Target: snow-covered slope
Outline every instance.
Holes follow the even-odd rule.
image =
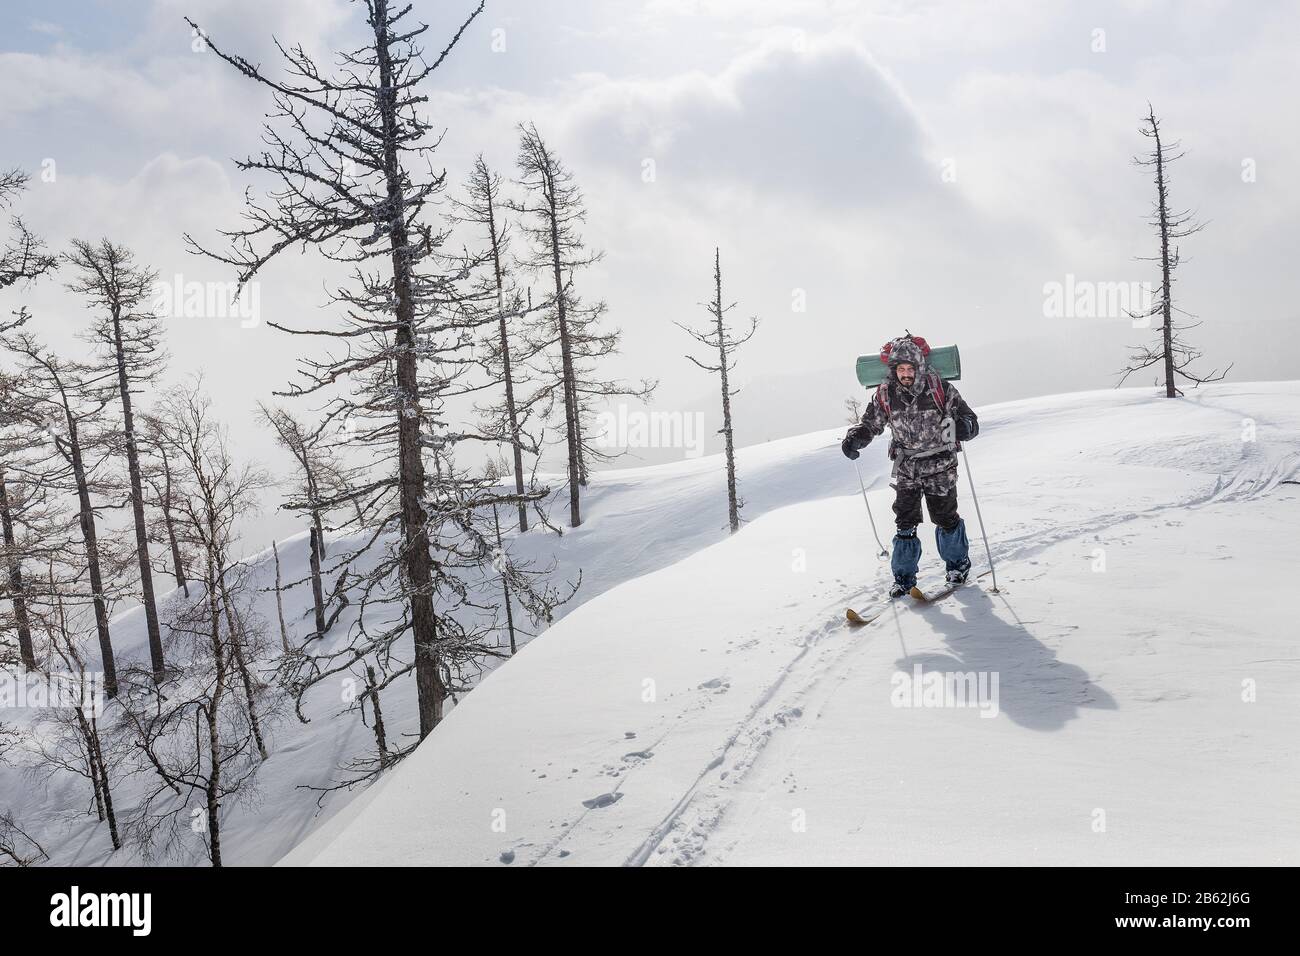
[[[1297,862],[1297,709],[1295,631],[1279,601],[1300,516],[1293,484],[1300,444],[1300,383],[1213,386],[1171,403],[1142,390],[1096,392],[980,407],[983,432],[969,449],[999,569],[1000,596],[987,581],[931,608],[898,607],[861,632],[841,627],[843,606],[874,604],[887,577],[868,528],[854,469],[838,452],[841,428],[741,449],[739,466],[748,522],[737,537],[727,536],[721,462],[712,458],[597,474],[584,501],[585,525],[560,537],[535,530],[512,541],[515,552],[559,560],[559,574],[584,580],[560,621],[481,683],[407,762],[364,794],[334,793],[318,809],[313,791],[339,780],[339,766],[374,745],[369,729],[340,710],[338,687],[321,687],[308,702],[309,725],[288,717],[274,724],[255,799],[225,807],[223,842],[227,863],[345,863],[946,862],[954,860]],[[83,782],[65,777],[41,784],[11,765],[0,769],[0,802],[63,863],[139,863],[131,850],[111,854]],[[893,708],[891,678],[919,662],[927,670],[999,673],[999,716],[984,720],[971,710]],[[860,461],[882,535],[891,527],[883,441]],[[415,732],[412,687],[399,681],[383,697],[390,739]],[[138,608],[112,622],[120,660],[146,657]],[[279,542],[286,582],[305,574],[305,541]],[[305,587],[286,595],[290,630],[307,628]],[[117,780],[118,813],[128,816],[142,778]],[[960,489],[978,568],[985,564],[964,477]],[[269,552],[252,559],[257,587],[274,582]],[[940,572],[927,526],[922,583]],[[205,863],[197,835],[178,860]],[[1257,682],[1257,703],[1241,702],[1244,679]],[[1105,810],[1106,832],[1093,833],[1096,810]],[[269,592],[259,613],[275,621]]]
[[[590,559],[587,581],[599,592],[483,682],[407,761],[302,842],[284,862],[324,864],[994,863],[1300,863],[1300,656],[1287,604],[1300,519],[1300,383],[1214,385],[1172,402],[1140,390],[1081,393],[980,408],[982,435],[968,448],[998,569],[999,594],[987,578],[932,606],[893,606],[863,630],[842,625],[843,608],[876,605],[888,572],[877,559],[852,467],[839,456],[837,430],[744,450],[738,466],[752,521],[735,537],[719,538],[716,459],[600,476],[590,526],[566,537]],[[972,673],[998,683],[996,717],[973,708],[897,706],[897,677],[922,672]],[[882,533],[890,516],[882,441],[862,459]],[[978,570],[986,564],[964,477],[960,489]],[[940,568],[927,526],[922,584]]]
[[[725,488],[718,458],[702,458],[648,468],[621,469],[595,475],[584,501],[584,524],[559,536],[537,528],[510,541],[512,552],[545,563],[556,562],[555,580],[582,580],[577,597],[557,612],[560,619],[621,582],[660,569],[726,537]],[[342,680],[320,686],[308,695],[305,711],[311,722],[304,725],[288,714],[268,723],[270,758],[258,768],[255,793],[242,802],[230,800],[223,808],[223,854],[227,864],[269,864],[280,858],[310,831],[356,796],[357,791],[335,791],[317,804],[320,789],[333,787],[346,776],[339,768],[374,748],[373,732],[353,714],[340,717]],[[54,863],[67,865],[132,864],[143,861],[132,847],[112,853],[106,827],[89,814],[90,792],[84,781],[63,773],[47,779],[29,773],[36,760],[16,754],[8,765],[0,763],[0,805],[45,847]],[[831,456],[832,435],[800,436],[744,450],[740,455],[746,478],[747,514],[753,516],[816,496],[855,494],[858,480],[837,453]],[[383,706],[390,742],[408,742],[417,729],[412,682],[400,679],[383,693]],[[148,659],[143,613],[137,606],[112,620],[112,636],[120,670]],[[267,541],[251,541],[254,550],[267,549],[249,557],[251,587],[262,590],[256,613],[272,630],[271,645],[277,645],[273,558]],[[308,574],[306,533],[278,543],[284,582],[302,581]],[[310,631],[310,594],[302,583],[283,595],[290,637]],[[148,774],[129,777],[114,773],[115,803],[124,824],[149,781]],[[197,834],[180,845],[170,862],[205,864],[203,837]],[[341,642],[356,619],[354,608],[344,611],[328,641]],[[6,723],[29,724],[34,711],[0,713]],[[330,555],[343,555],[354,541],[330,538]],[[567,497],[554,506],[557,524],[567,517]],[[159,597],[163,612],[179,596],[174,592]],[[269,680],[275,662],[264,660],[260,667]],[[186,801],[197,806],[201,797],[189,794]],[[92,668],[98,656],[88,648]],[[105,722],[113,722],[112,703]],[[409,654],[409,642],[397,649]]]

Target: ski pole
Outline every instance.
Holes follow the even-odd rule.
[[[861,475],[860,468],[855,459],[854,466],[858,476],[863,498],[866,505],[869,519],[875,538],[880,549],[880,557],[888,557],[888,552],[884,547],[879,536],[874,523],[874,518],[871,511],[864,483]]]
[[[967,454],[963,445],[962,453],[971,490],[972,498],[974,503],[981,532],[989,562],[993,584],[992,593],[999,593],[996,581],[996,576],[994,565],[983,522]]]

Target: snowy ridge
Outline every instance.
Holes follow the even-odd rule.
[[[840,627],[845,605],[864,605],[883,583],[852,469],[839,456],[836,431],[747,450],[740,463],[743,493],[764,512],[739,533],[589,600],[475,690],[409,761],[289,853],[286,863],[599,864],[819,862],[1032,862],[1170,862],[1297,862],[1300,838],[1292,812],[1297,774],[1278,774],[1277,760],[1296,761],[1296,661],[1273,596],[1286,583],[1286,542],[1300,521],[1289,486],[1300,467],[1300,384],[1269,383],[1206,387],[1175,403],[1135,390],[1083,393],[981,408],[982,432],[969,451],[999,569],[1000,596],[973,586],[930,608],[898,607],[858,633]],[[959,709],[913,710],[890,706],[891,677],[919,664],[931,670],[993,671],[1001,676],[1001,713],[992,721]],[[660,522],[677,522],[673,489],[697,462],[620,476],[653,485]],[[878,521],[890,514],[881,442],[863,456]],[[1238,805],[1250,840],[1199,808]],[[971,536],[978,534],[964,478],[960,490]],[[927,536],[922,569],[937,570],[933,543]],[[1241,700],[1246,679],[1260,686],[1257,702]],[[1195,597],[1233,593],[1241,600],[1208,604]]]

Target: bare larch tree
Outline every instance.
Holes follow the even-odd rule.
[[[11,234],[0,249],[0,289],[34,279],[57,268],[58,257],[47,252],[41,239],[32,233],[20,217],[14,216],[10,218]],[[19,168],[0,172],[0,209],[9,208],[25,188],[30,177]],[[5,324],[0,319],[0,327]]]
[[[3,551],[5,559],[6,586],[5,590],[12,604],[14,627],[18,642],[20,661],[26,670],[35,671],[38,667],[32,633],[28,602],[29,598],[24,578],[23,559],[25,548],[21,547],[18,539],[16,515],[18,511],[17,504],[11,495],[5,467],[0,463],[0,530],[3,534]]]
[[[16,505],[6,481],[6,465],[11,467],[14,454],[31,447],[31,438],[22,434],[29,426],[22,401],[11,389],[18,382],[0,373],[0,528],[3,532],[3,582],[0,588],[11,599],[13,611],[12,627],[18,638],[20,661],[31,670],[36,666],[22,565],[23,555],[19,550],[15,517]],[[58,257],[48,253],[42,240],[31,231],[19,216],[10,218],[11,231],[0,248],[0,290],[32,281],[58,268]],[[0,210],[9,208],[26,187],[29,177],[23,170],[16,168],[0,172]],[[13,318],[0,317],[0,333],[21,327],[29,318],[25,307],[12,312]],[[0,625],[7,625],[7,621],[0,618]],[[11,629],[3,626],[0,633]]]
[[[6,862],[17,867],[25,867],[38,865],[48,859],[48,855],[44,848],[17,823],[11,812],[0,812],[0,863]]]
[[[1150,105],[1139,132],[1153,142],[1149,154],[1134,158],[1134,164],[1153,171],[1156,193],[1149,222],[1156,232],[1160,248],[1158,256],[1138,258],[1161,263],[1161,282],[1152,305],[1140,313],[1129,313],[1133,319],[1160,316],[1159,339],[1156,345],[1133,345],[1134,351],[1117,384],[1121,385],[1134,372],[1156,365],[1163,367],[1165,396],[1171,398],[1182,394],[1176,383],[1176,377],[1198,384],[1223,380],[1232,364],[1219,373],[1218,368],[1203,376],[1189,371],[1189,366],[1203,354],[1184,341],[1181,332],[1198,325],[1176,325],[1173,318],[1175,311],[1187,317],[1191,314],[1174,305],[1173,292],[1176,271],[1181,261],[1176,241],[1199,232],[1204,224],[1196,222],[1190,210],[1176,211],[1171,208],[1169,196],[1170,165],[1184,156],[1179,142],[1162,142],[1160,123]]]
[[[444,248],[447,231],[424,221],[425,210],[444,191],[445,173],[432,171],[438,139],[424,113],[423,85],[443,63],[484,6],[478,3],[439,55],[426,61],[417,43],[428,27],[403,22],[411,7],[364,0],[369,30],[364,46],[337,54],[337,74],[329,75],[300,46],[280,48],[288,77],[282,80],[206,39],[214,55],[271,92],[276,107],[263,133],[267,149],[236,164],[240,170],[270,177],[275,182],[268,204],[248,201],[244,227],[224,233],[229,251],[208,251],[187,236],[193,249],[237,268],[241,285],[253,279],[272,258],[291,247],[306,247],[352,267],[352,284],[331,294],[346,316],[338,328],[304,329],[268,323],[289,334],[320,337],[338,348],[337,354],[300,362],[301,379],[285,394],[319,396],[326,401],[321,427],[342,431],[350,448],[363,453],[371,468],[345,492],[320,503],[325,507],[356,506],[356,522],[386,553],[366,576],[355,637],[344,658],[318,668],[305,662],[307,683],[374,657],[373,664],[392,662],[392,643],[409,632],[415,645],[412,664],[390,671],[381,683],[414,670],[421,740],[441,720],[451,669],[441,658],[470,643],[453,614],[435,609],[436,594],[451,594],[450,604],[461,604],[456,563],[435,563],[430,528],[456,527],[437,503],[445,497],[465,501],[451,467],[430,473],[425,458],[449,454],[454,443],[474,436],[452,432],[443,420],[443,399],[454,392],[455,369],[466,367],[476,332],[497,318],[461,288],[482,258],[456,258]],[[517,501],[517,496],[473,497],[471,509]],[[381,625],[367,626],[366,610],[378,603]],[[403,610],[394,622],[393,603]],[[486,547],[476,557],[491,560]]]
[[[521,408],[515,396],[520,366],[531,356],[512,355],[512,323],[526,319],[531,310],[525,307],[518,289],[508,285],[507,266],[510,237],[502,200],[502,178],[490,169],[481,154],[476,159],[465,188],[466,198],[456,202],[457,218],[483,232],[487,241],[491,273],[487,281],[498,318],[494,333],[482,342],[482,361],[492,382],[499,381],[503,391],[503,403],[479,409],[489,417],[488,430],[500,432],[511,447],[515,488],[521,500],[518,506],[518,527],[521,532],[528,530],[527,507],[523,500],[526,490],[523,461],[524,450],[537,455],[537,442],[530,438],[525,429],[527,409]]]
[[[736,303],[724,304],[720,260],[720,250],[715,248],[714,281],[714,297],[706,306],[712,320],[709,326],[702,330],[696,330],[682,323],[675,323],[697,341],[717,353],[716,364],[706,364],[687,354],[687,359],[704,370],[719,375],[723,424],[720,432],[724,437],[728,503],[728,517],[731,534],[737,532],[740,526],[740,509],[744,506],[737,493],[734,440],[730,398],[739,391],[729,388],[729,373],[735,368],[734,351],[752,337],[757,327],[757,318],[751,318],[749,329],[737,338],[726,321],[726,314],[736,307]]]
[[[184,670],[174,669],[163,684],[129,681],[122,696],[123,729],[141,756],[141,769],[155,780],[133,809],[129,831],[148,853],[156,846],[172,851],[191,826],[186,796],[193,791],[204,796],[206,851],[213,866],[222,866],[222,808],[250,792],[259,763],[268,758],[262,719],[275,705],[252,666],[267,651],[262,629],[251,613],[252,587],[233,558],[236,520],[253,510],[269,479],[261,469],[233,461],[224,429],[211,417],[211,405],[197,383],[168,390],[153,412],[160,441],[166,444],[174,466],[177,531],[184,545],[199,555],[200,571],[192,599],[169,602],[167,629],[177,658],[190,662]],[[242,685],[243,701],[236,695]]]
[[[159,441],[159,424],[150,414],[143,417],[142,446],[148,453],[142,472],[151,493],[151,503],[161,519],[152,530],[151,538],[166,544],[171,564],[171,572],[178,588],[182,590],[185,597],[189,597],[188,577],[185,569],[189,558],[183,553],[176,530],[174,487],[173,473],[165,442]]]
[[[12,332],[0,336],[0,343],[20,360],[21,391],[37,428],[43,426],[60,466],[47,472],[46,484],[75,496],[78,502],[77,523],[80,528],[107,697],[117,695],[116,663],[109,627],[111,602],[108,581],[119,562],[115,556],[109,557],[109,575],[105,574],[98,524],[100,507],[95,501],[121,496],[122,488],[110,469],[111,447],[103,423],[105,408],[116,399],[117,369],[110,365],[66,362],[41,345],[32,333]]]
[[[861,399],[852,395],[844,399],[844,407],[846,414],[844,422],[850,425],[854,425],[860,423],[863,412],[863,407]]]
[[[127,465],[140,583],[152,666],[156,681],[163,679],[165,663],[153,583],[139,447],[132,396],[157,378],[166,362],[159,323],[148,308],[157,274],[136,264],[133,252],[104,238],[96,244],[75,239],[67,259],[76,271],[76,277],[67,288],[85,296],[91,307],[98,310],[85,337],[98,351],[100,359],[115,365],[122,420],[121,447]]]
[[[339,467],[319,430],[309,429],[286,410],[259,404],[261,416],[272,427],[279,445],[287,450],[293,458],[300,473],[295,499],[306,507],[301,508],[309,523],[309,557],[310,579],[313,597],[314,637],[320,638],[327,631],[325,590],[322,578],[325,545],[323,517],[325,513],[323,483],[328,474],[339,474]]]
[[[599,261],[603,253],[588,250],[579,229],[587,216],[583,199],[572,174],[542,138],[534,124],[519,126],[518,182],[524,197],[506,205],[521,218],[521,229],[531,245],[520,264],[545,277],[550,291],[543,305],[550,320],[542,327],[542,338],[531,343],[532,354],[550,356],[549,365],[536,376],[544,382],[528,403],[530,407],[544,397],[554,402],[557,390],[562,398],[569,488],[570,526],[581,525],[580,487],[587,483],[587,458],[610,458],[583,435],[582,421],[593,402],[619,396],[645,399],[655,386],[647,381],[635,386],[600,379],[596,373],[596,360],[617,352],[620,333],[616,330],[602,331],[598,325],[606,310],[603,301],[586,307],[573,291],[574,272]]]
[[[113,770],[122,762],[123,752],[118,739],[100,732],[100,702],[90,699],[93,688],[83,652],[81,635],[90,633],[80,618],[85,610],[84,604],[70,603],[64,599],[65,588],[76,583],[74,579],[59,580],[52,561],[48,564],[47,589],[52,598],[52,613],[46,615],[44,624],[51,650],[51,671],[55,660],[60,661],[63,671],[58,680],[80,680],[80,698],[89,706],[50,708],[38,717],[36,731],[28,735],[28,746],[39,759],[28,771],[43,781],[64,773],[83,778],[90,783],[95,813],[99,821],[106,824],[113,850],[122,848],[111,779]]]
[[[3,582],[0,589],[12,605],[12,616],[1,620],[2,633],[13,629],[16,635],[21,667],[35,672],[41,662],[34,641],[33,602],[39,598],[33,591],[29,577],[33,564],[38,568],[50,554],[58,552],[58,543],[51,540],[41,462],[49,456],[41,431],[32,423],[38,418],[16,377],[0,372],[0,557],[3,563]]]

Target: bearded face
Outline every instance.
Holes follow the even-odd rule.
[[[916,368],[912,363],[902,362],[896,366],[896,376],[900,384],[909,389],[914,383],[916,379]]]

